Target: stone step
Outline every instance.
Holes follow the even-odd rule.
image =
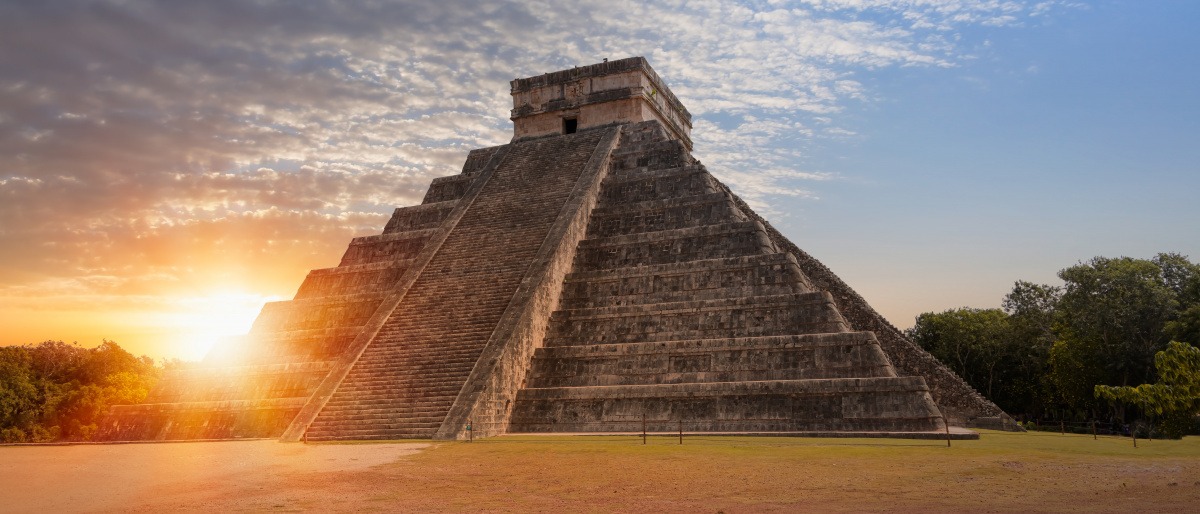
[[[344,393],[348,398],[352,397],[360,399],[371,397],[411,397],[410,395],[428,396],[433,395],[440,396],[459,393],[462,385],[459,380],[431,380],[406,383],[391,384],[379,383],[361,383],[356,381],[353,385],[348,386]],[[408,396],[403,392],[409,391]],[[460,374],[460,379],[465,377]]]
[[[600,208],[594,211],[588,227],[588,238],[596,238],[650,232],[733,222],[745,221],[749,219],[740,211],[729,197],[723,193],[711,193],[706,194],[648,201]]]
[[[614,171],[668,168],[691,164],[696,161],[688,154],[686,147],[680,142],[675,140],[665,140],[661,141],[646,141],[619,147],[617,151],[613,153],[611,165]]]
[[[587,271],[655,265],[762,254],[779,253],[759,222],[740,222],[584,240],[579,246],[574,263],[576,271]]]
[[[564,284],[560,308],[571,309],[670,302],[691,299],[709,299],[801,293],[812,290],[807,278],[788,254],[776,253],[629,268],[623,268],[570,274]]]
[[[361,407],[384,408],[390,409],[402,406],[419,406],[423,408],[436,410],[445,408],[441,404],[447,400],[451,400],[459,394],[459,387],[447,387],[435,388],[431,387],[427,390],[420,389],[398,388],[387,390],[363,391],[348,391],[327,405],[331,414],[341,410],[339,406],[346,406],[353,405]]]
[[[406,414],[426,414],[446,411],[442,402],[452,396],[445,393],[431,396],[406,398],[402,397],[388,398],[364,398],[353,401],[344,401],[332,402],[326,406],[332,412],[339,411],[349,411],[342,414],[353,415]]]
[[[441,229],[426,229],[399,233],[357,237],[352,240],[343,256],[338,266],[356,265],[377,262],[411,259],[416,256],[424,246],[430,237],[434,236]]]
[[[478,355],[478,350],[472,349],[460,353],[450,354],[440,352],[435,355],[422,354],[415,355],[410,358],[401,356],[385,357],[373,354],[371,359],[363,362],[361,368],[365,373],[378,369],[393,370],[395,366],[412,366],[416,369],[420,369],[424,372],[428,372],[430,368],[436,369],[438,364],[444,364],[447,369],[458,369],[465,363],[473,364]]]
[[[292,331],[296,330],[331,329],[362,325],[374,312],[386,295],[382,291],[358,294],[318,297],[266,303],[251,328],[251,332]]]
[[[718,338],[736,336],[740,337],[846,332],[848,327],[827,292],[683,302],[556,311],[552,316],[544,347]]]
[[[398,233],[415,230],[438,228],[457,204],[457,200],[427,203],[418,205],[396,208],[383,230],[383,234]]]
[[[625,431],[640,430],[643,419],[659,422],[680,421],[688,423],[692,430],[709,431],[747,430],[756,424],[765,424],[781,431],[930,431],[943,428],[940,415],[921,377],[866,378],[673,384],[548,388],[529,388],[519,391],[510,424],[511,432],[550,431],[547,425],[556,424],[561,431]]]
[[[412,259],[400,259],[328,268],[311,270],[298,289],[294,299],[313,298],[389,291],[411,265]]]
[[[449,176],[436,178],[432,180],[422,201],[422,205],[452,201],[456,201],[461,198],[465,194],[467,189],[474,180],[477,175],[466,175],[460,174]]]
[[[619,205],[635,204],[642,202],[694,196],[712,193],[717,193],[722,191],[717,181],[700,166],[687,166],[683,167],[648,171],[634,171],[611,175],[605,182],[598,201],[598,208],[612,209]]]
[[[530,387],[561,387],[706,382],[724,382],[896,376],[872,332],[844,332],[833,334],[727,338],[698,340],[542,348],[536,351],[528,380]]]
[[[325,434],[319,433],[306,436],[306,440],[314,442],[348,440],[392,440],[415,439],[428,439],[432,438],[438,427],[432,427],[424,429],[398,430],[366,430],[339,432]]]
[[[366,425],[376,425],[376,428],[385,429],[396,428],[396,425],[426,424],[441,423],[445,416],[445,411],[417,411],[413,410],[403,411],[375,410],[378,412],[354,412],[338,418],[336,428],[353,429]],[[329,428],[334,428],[334,425],[313,423],[312,428],[316,429]]]

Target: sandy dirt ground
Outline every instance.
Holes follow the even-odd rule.
[[[431,445],[422,443],[362,445],[319,445],[285,444],[271,440],[249,441],[57,446],[17,446],[0,448],[0,512],[85,512],[199,510],[214,512],[231,510],[260,511],[329,505],[336,508],[338,498],[326,496],[322,481],[372,480],[371,468],[409,456]]]
[[[645,446],[637,437],[579,437],[509,436],[466,442],[303,445],[263,441],[106,445],[0,447],[0,512],[329,512],[1023,512],[1195,512],[1200,502],[1200,440],[1143,442],[1135,449],[1128,439],[1065,435],[987,433],[978,441],[956,441],[951,449],[937,441],[689,436],[681,446],[675,437],[651,437]]]

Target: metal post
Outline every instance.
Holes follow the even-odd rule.
[[[643,440],[643,445],[647,444],[646,443],[646,429],[647,431],[646,422],[646,415],[644,411],[642,416],[643,426],[643,432],[642,436]]]
[[[680,418],[679,423],[679,443],[681,446],[683,442],[682,433],[682,421]]]

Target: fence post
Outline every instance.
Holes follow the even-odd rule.
[[[643,440],[643,445],[647,444],[646,443],[646,429],[647,431],[646,422],[646,415],[644,411],[642,416],[643,426],[643,432],[642,436]]]
[[[683,442],[682,433],[682,419],[680,419],[679,422],[679,443],[681,446]]]
[[[948,420],[944,415],[943,420],[945,429],[947,448],[951,447],[951,438]]]
[[[471,419],[469,417],[467,425],[467,429],[469,436],[469,442],[473,442],[473,423]]]
[[[1060,435],[1065,435],[1065,420],[1060,420]]]
[[[1091,426],[1094,440],[1098,439],[1097,438],[1096,420],[1092,420]]]

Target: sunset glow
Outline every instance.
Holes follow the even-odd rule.
[[[292,296],[309,270],[335,266],[352,237],[379,233],[394,208],[419,203],[432,178],[458,173],[469,150],[503,144],[512,138],[510,79],[611,59],[643,55],[692,113],[696,158],[793,241],[832,268],[895,325],[909,328],[917,314],[965,305],[994,306],[1016,279],[1056,284],[1054,271],[1096,255],[1148,256],[1165,251],[1200,256],[1200,186],[1195,54],[1200,3],[942,0],[932,1],[657,2],[573,3],[552,8],[538,2],[320,2],[299,10],[286,2],[9,2],[0,7],[0,253],[0,345],[23,345],[53,339],[92,347],[109,338],[140,356],[198,358],[221,335],[245,332],[264,300]]]
[[[157,321],[161,328],[177,330],[177,336],[171,338],[171,343],[182,360],[201,360],[215,344],[223,338],[247,333],[265,302],[281,300],[281,297],[264,297],[256,294],[237,292],[223,292],[204,296],[179,298],[175,300],[177,311],[161,313]]]

